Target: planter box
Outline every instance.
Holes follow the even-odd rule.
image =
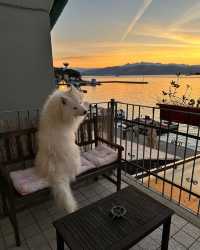
[[[162,120],[166,120],[168,121],[182,123],[187,124],[195,126],[200,126],[200,108],[192,107],[179,106],[175,105],[165,104],[158,104],[158,105],[160,108],[160,119]]]

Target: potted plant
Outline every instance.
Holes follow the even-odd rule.
[[[163,90],[162,93],[162,100],[157,104],[160,108],[160,119],[162,120],[166,120],[172,122],[176,122],[183,123],[196,126],[200,126],[200,98],[196,100],[190,97],[191,93],[191,89],[190,85],[187,84],[184,92],[180,97],[178,94],[178,90],[181,85],[179,80],[180,74],[179,72],[177,75],[177,79],[175,82],[174,80],[170,82],[170,85],[168,90],[167,91]]]

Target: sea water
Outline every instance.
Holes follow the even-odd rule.
[[[118,101],[126,103],[143,105],[154,106],[162,99],[162,90],[168,90],[171,81],[176,79],[175,75],[167,75],[155,76],[149,75],[147,76],[91,76],[83,77],[83,79],[88,80],[94,78],[98,81],[111,81],[115,80],[120,81],[146,81],[149,83],[147,84],[117,83],[106,83],[99,86],[93,87],[84,87],[87,91],[86,97],[87,101],[92,103],[108,101],[112,98]],[[191,91],[190,98],[196,99],[200,98],[200,76],[181,76],[179,81],[181,86],[178,90],[178,95],[183,95],[187,84],[191,85]],[[196,140],[188,137],[187,144],[187,148],[195,149],[196,144]],[[189,126],[189,134],[197,135],[198,131],[197,127]],[[177,141],[181,142],[182,147],[184,147],[186,142],[186,137],[179,136]],[[167,142],[173,142],[176,138],[175,134],[170,134]],[[188,126],[184,125],[180,125],[180,131],[186,132]],[[162,135],[162,140],[166,141],[168,136]],[[198,150],[200,150],[200,145],[198,145]],[[157,119],[159,117],[154,117]]]

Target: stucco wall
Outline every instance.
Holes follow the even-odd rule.
[[[53,73],[51,47],[50,35],[49,16],[47,10],[33,10],[22,8],[22,9],[6,5],[3,4],[10,1],[0,0],[0,88],[0,110],[24,109],[40,107],[47,95],[50,93],[54,86],[53,81]],[[33,6],[29,5],[28,7],[41,8],[39,1],[35,1]],[[43,7],[48,9],[52,1],[46,1],[46,7],[43,4]],[[12,0],[13,4],[17,3],[18,4],[25,2]],[[38,6],[35,5],[38,2]]]
[[[44,10],[50,11],[51,5],[52,7],[53,0],[0,0],[0,1],[2,4],[6,4],[14,6],[19,6],[29,8],[43,9]]]

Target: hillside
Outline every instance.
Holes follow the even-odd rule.
[[[200,65],[195,65],[175,64],[170,64],[152,63],[140,62],[142,63],[125,64],[127,65],[108,67],[102,68],[86,69],[81,69],[82,75],[166,75],[177,74],[175,73],[179,72],[182,74],[200,74]]]

